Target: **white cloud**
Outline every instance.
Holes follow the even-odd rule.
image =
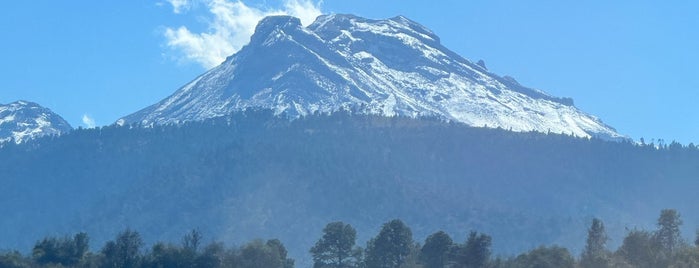
[[[187,11],[191,6],[191,0],[167,0],[167,2],[171,4],[173,8],[173,12],[177,14],[179,14]]]
[[[208,69],[213,67],[224,61],[226,57],[232,55],[249,42],[249,38],[254,32],[255,27],[262,18],[272,15],[291,15],[299,18],[304,26],[313,22],[317,16],[321,15],[320,2],[314,2],[310,0],[285,0],[281,9],[251,7],[239,0],[235,1],[225,0],[199,0],[204,2],[211,16],[207,31],[199,33],[193,32],[184,25],[177,28],[166,28],[164,35],[167,40],[167,47],[180,54],[181,60],[196,62]],[[175,8],[174,2],[186,2],[187,6],[191,7],[191,0],[169,0]],[[176,8],[174,12],[178,12]]]
[[[311,1],[305,0],[286,0],[285,3],[285,10],[287,14],[298,18],[301,20],[302,24],[306,26],[314,22],[316,18],[322,14],[320,7],[322,1],[315,3]]]
[[[84,125],[88,128],[95,128],[96,126],[95,120],[90,116],[86,114],[85,113],[82,117],[82,121]]]

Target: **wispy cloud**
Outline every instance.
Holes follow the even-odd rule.
[[[95,128],[96,126],[95,119],[90,116],[86,114],[85,113],[82,117],[82,121],[84,125],[88,128]]]
[[[291,15],[299,18],[304,25],[312,23],[316,17],[322,14],[320,6],[322,2],[315,2],[311,0],[285,0],[282,8],[264,7],[260,8],[248,6],[241,1],[219,0],[198,0],[204,2],[210,16],[208,30],[204,32],[192,32],[186,25],[175,28],[166,28],[164,35],[167,41],[167,47],[178,55],[181,60],[195,62],[208,69],[213,67],[224,61],[226,57],[232,55],[249,42],[249,38],[254,32],[255,27],[262,18],[272,15]],[[173,12],[177,13],[182,11],[175,3],[181,4],[180,8],[185,7],[191,7],[194,0],[168,0],[173,6]]]
[[[167,2],[171,4],[173,9],[173,13],[179,14],[185,12],[191,7],[192,1],[190,0],[167,0]]]

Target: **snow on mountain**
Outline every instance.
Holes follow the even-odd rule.
[[[293,118],[314,113],[329,113],[340,110],[391,116],[434,116],[480,127],[498,127],[515,131],[534,131],[572,134],[582,137],[594,136],[609,139],[619,139],[624,137],[597,118],[581,111],[574,106],[572,99],[554,97],[542,91],[525,87],[509,77],[501,77],[488,71],[483,62],[474,64],[441,45],[440,40],[433,32],[417,23],[401,16],[383,20],[373,20],[350,15],[323,15],[307,27],[303,27],[297,18],[286,16],[272,16],[261,20],[249,44],[217,66],[192,81],[162,101],[121,119],[116,123],[169,124],[211,118],[250,108],[266,108]]]
[[[26,101],[18,101],[5,105],[0,105],[0,144],[11,141],[19,143],[42,136],[51,135],[58,135],[72,130],[72,127],[62,118],[50,110],[35,103]]]

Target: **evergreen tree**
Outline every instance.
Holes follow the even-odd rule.
[[[141,260],[140,248],[144,245],[142,239],[138,232],[128,229],[118,234],[115,241],[110,241],[106,243],[102,250],[102,254],[104,255],[104,260],[103,267],[113,267],[124,268],[139,267]]]
[[[454,261],[459,267],[476,268],[485,267],[485,266],[490,258],[491,250],[492,238],[485,234],[479,234],[473,230],[469,235],[465,244],[457,247],[454,256]]]
[[[453,241],[447,233],[440,231],[427,237],[423,246],[421,250],[420,258],[422,262],[426,268],[439,268],[444,267],[448,264],[450,250],[452,249],[453,245]]]
[[[358,263],[355,246],[356,236],[356,231],[351,225],[340,222],[334,222],[328,224],[323,230],[323,237],[317,241],[314,247],[312,247],[310,251],[313,257],[314,263],[314,267],[331,267],[335,268],[348,267],[355,267]]]
[[[88,250],[89,239],[86,233],[78,233],[73,238],[65,237],[61,239],[55,238],[46,238],[39,242],[37,242],[32,251],[32,256],[35,262],[39,264],[59,264],[65,266],[74,266],[79,263]]]
[[[239,267],[244,268],[255,268],[259,267],[274,268],[290,268],[294,267],[294,261],[287,258],[287,252],[281,241],[274,239],[263,243],[262,240],[254,240],[243,247],[240,251]]]
[[[89,237],[86,232],[81,232],[77,234],[76,234],[73,239],[72,248],[71,252],[74,259],[75,263],[79,262],[79,260],[84,257],[83,256],[89,252]]]
[[[609,256],[606,246],[608,239],[604,226],[601,220],[594,218],[591,226],[588,230],[586,245],[583,251],[580,262],[581,267],[590,268],[598,268],[609,267],[610,263]]]
[[[646,267],[650,268],[655,266],[656,258],[654,252],[654,248],[651,234],[649,232],[641,230],[631,230],[624,239],[616,254],[622,257],[627,263],[639,268]]]
[[[19,252],[15,251],[10,251],[12,252],[0,252],[0,267],[7,268],[26,268],[30,267],[29,263],[28,262]]]
[[[657,223],[658,228],[653,237],[663,254],[664,254],[668,257],[672,256],[675,252],[682,244],[681,236],[679,227],[682,223],[679,213],[673,209],[663,209]]]
[[[374,238],[369,241],[366,252],[366,266],[369,268],[398,268],[403,264],[406,258],[410,255],[413,244],[412,233],[410,229],[400,220],[396,219],[384,224],[379,234]]]
[[[282,268],[282,263],[278,255],[276,255],[260,240],[256,240],[246,244],[242,249],[241,247],[240,258],[241,268],[252,268],[261,267],[278,268]]]
[[[36,243],[32,251],[32,257],[36,263],[43,264],[51,263],[60,264],[67,264],[63,263],[62,259],[61,245],[59,245],[63,243],[56,238],[44,238],[44,239]]]

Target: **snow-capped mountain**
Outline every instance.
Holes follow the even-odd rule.
[[[309,26],[303,27],[297,18],[286,16],[271,16],[260,21],[249,44],[218,66],[200,76],[160,102],[121,119],[116,123],[166,124],[198,120],[226,115],[232,112],[252,108],[273,109],[275,113],[293,118],[313,113],[328,113],[339,110],[394,116],[434,116],[475,126],[498,127],[515,131],[534,131],[572,134],[583,137],[595,136],[610,139],[624,137],[598,119],[579,110],[573,104],[572,99],[555,97],[539,90],[524,87],[511,78],[491,74],[482,62],[474,64],[441,45],[440,40],[433,32],[417,23],[401,16],[383,20],[373,20],[350,15],[321,15]]]
[[[25,101],[17,101],[6,105],[0,105],[0,143],[11,141],[19,143],[38,137],[48,135],[59,135],[71,131],[72,127],[64,119],[47,108],[43,107],[36,103]]]

